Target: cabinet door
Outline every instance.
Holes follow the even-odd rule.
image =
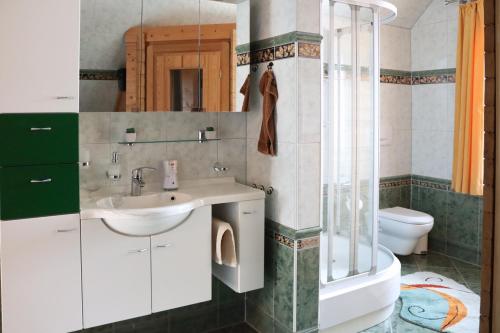
[[[188,220],[178,227],[166,233],[151,238],[152,254],[152,287],[153,295],[152,302],[153,312],[157,312],[211,300],[211,207],[207,206],[195,210],[191,215]]]
[[[79,68],[79,23],[80,11],[79,0],[46,0],[42,1],[28,0],[18,0],[14,1],[0,1],[0,44],[2,48],[2,60],[0,64],[0,90],[2,94],[0,101],[0,113],[57,112],[78,112]]]
[[[150,314],[151,310],[150,237],[131,237],[118,234],[107,228],[101,220],[97,219],[82,220],[82,266],[83,300],[83,315],[85,328],[92,327]]]
[[[71,332],[82,328],[81,270],[80,265],[80,223],[78,214],[1,222],[1,282],[2,328],[4,333],[24,333],[28,332],[47,333]]]

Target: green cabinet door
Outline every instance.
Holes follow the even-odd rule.
[[[73,164],[67,164],[38,166],[4,167],[0,167],[0,220],[9,220],[38,217],[76,213],[79,213],[79,171],[77,163]]]
[[[66,113],[62,114],[0,114],[0,154],[0,166],[42,165],[47,164],[70,163],[77,163],[79,158],[78,153],[78,114],[73,114]]]

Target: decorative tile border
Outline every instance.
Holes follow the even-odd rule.
[[[316,59],[320,59],[321,53],[321,45],[317,43],[303,42],[299,42],[298,45],[298,53],[299,57],[311,58]]]
[[[411,180],[411,175],[403,175],[405,176],[382,178],[380,181],[379,188],[382,189],[393,188],[401,186],[410,185],[411,185],[412,179]]]
[[[114,70],[97,70],[85,69],[81,69],[80,72],[80,80],[118,80],[119,78],[118,71]]]
[[[455,83],[455,68],[450,68],[448,69],[444,69],[424,71],[399,71],[387,69],[381,69],[380,82],[382,83],[411,85],[432,84]]]
[[[451,191],[451,181],[442,179],[428,177],[416,175],[405,175],[393,177],[383,178],[380,181],[380,189],[394,188],[396,187],[403,186],[414,185],[427,188],[443,190],[447,191]]]
[[[319,235],[322,229],[318,227],[299,230],[295,230],[280,224],[266,218],[266,234],[270,236],[278,243],[291,249],[295,249],[302,250],[314,248],[319,247],[319,243],[320,239]]]
[[[313,248],[316,248],[320,246],[320,237],[318,236],[310,238],[304,239],[302,239],[297,241],[297,249],[300,250],[305,250]]]
[[[413,175],[412,178],[412,185],[433,189],[435,189],[447,191],[451,191],[451,181],[447,180],[434,178],[415,175]]]
[[[293,32],[266,39],[252,42],[248,44],[240,45],[236,47],[237,55],[237,65],[240,66],[254,64],[283,59],[295,57],[295,56],[319,59],[321,52],[320,44],[322,39],[322,35],[295,31]]]
[[[294,249],[295,245],[295,241],[294,240],[287,237],[278,233],[275,233],[274,236],[275,241],[276,241],[280,244],[290,248],[293,249]]]

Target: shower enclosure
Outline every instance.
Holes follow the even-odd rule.
[[[336,303],[332,295],[342,295],[342,286],[349,284],[351,289],[358,283],[363,283],[362,279],[379,278],[381,273],[392,267],[396,271],[399,264],[392,254],[378,245],[379,139],[379,25],[396,17],[396,7],[382,0],[323,0],[322,6],[323,66],[322,105],[322,170],[323,192],[322,199],[321,272],[322,289],[320,303],[320,327],[325,328],[323,316],[328,315],[328,304]]]

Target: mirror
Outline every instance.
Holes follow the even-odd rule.
[[[249,64],[240,62],[238,67],[238,51],[249,42],[249,0],[81,0],[80,112],[160,112],[164,111],[183,112],[215,112],[242,111],[244,96],[239,92],[249,73]]]

